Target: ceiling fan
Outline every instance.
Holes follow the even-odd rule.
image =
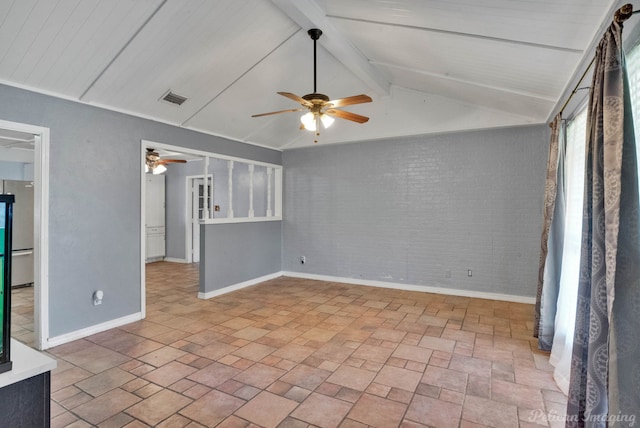
[[[307,111],[300,119],[302,123],[300,129],[304,129],[315,132],[316,137],[314,143],[318,142],[317,138],[320,134],[320,122],[327,129],[334,121],[333,117],[344,119],[359,123],[366,123],[370,118],[343,110],[338,110],[337,108],[356,104],[367,103],[372,101],[371,97],[363,94],[332,100],[325,94],[317,93],[316,43],[322,34],[322,30],[313,28],[307,32],[313,41],[314,45],[314,92],[301,97],[292,93],[286,92],[279,92],[277,93],[301,104],[303,108],[283,110],[253,115],[251,117],[257,117],[292,112]]]
[[[151,171],[154,175],[163,174],[166,170],[166,164],[171,163],[186,163],[186,160],[178,159],[161,159],[159,153],[152,148],[147,148],[145,163],[145,172]]]

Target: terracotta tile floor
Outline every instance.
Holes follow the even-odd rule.
[[[29,287],[12,288],[11,299],[12,312],[11,325],[11,336],[16,339],[32,347],[34,346],[34,290],[32,286]]]
[[[52,376],[52,426],[147,427],[368,427],[533,427],[563,425],[561,421],[546,419],[545,414],[562,412],[566,401],[552,379],[547,355],[538,352],[536,342],[531,336],[533,307],[529,305],[288,278],[280,278],[209,300],[197,300],[197,266],[160,262],[147,265],[147,319],[48,350],[60,364]]]

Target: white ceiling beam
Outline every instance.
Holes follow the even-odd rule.
[[[323,31],[323,35],[319,40],[322,46],[368,86],[380,95],[390,96],[391,90],[390,82],[376,70],[365,56],[353,46],[349,39],[342,35],[314,0],[271,0],[274,4],[303,29],[318,28]]]

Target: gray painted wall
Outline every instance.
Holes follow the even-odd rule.
[[[23,164],[23,179],[26,180],[33,180],[34,178],[34,164],[32,163],[27,163]]]
[[[0,179],[13,180],[27,180],[32,179],[32,175],[27,175],[25,176],[27,164],[19,162],[4,161],[0,161]]]
[[[285,190],[283,245],[283,270],[407,284],[432,286],[534,297],[536,290],[545,170],[549,134],[547,125],[534,126],[487,130],[390,140],[315,147],[284,152]],[[301,265],[297,259],[306,255],[306,264]],[[467,276],[467,269],[472,269],[472,277]]]
[[[142,139],[277,164],[281,164],[281,153],[119,113],[6,86],[0,84],[0,119],[47,127],[51,128],[50,177],[50,233],[49,290],[50,336],[56,336],[139,312],[140,306],[140,170],[142,163],[139,144]],[[98,288],[106,293],[102,305],[93,307],[91,297]],[[272,251],[280,252],[280,241],[274,241]],[[226,266],[232,265],[234,261],[228,260]]]
[[[238,223],[234,224],[212,224],[204,225],[201,229],[201,257],[207,260],[206,269],[200,264],[200,292],[206,293],[280,271],[282,263],[280,247],[282,240],[282,221],[268,221],[264,222]]]
[[[22,163],[5,161],[0,161],[0,179],[15,180],[24,180],[24,168]]]

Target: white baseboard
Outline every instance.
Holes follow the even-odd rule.
[[[76,340],[117,327],[137,321],[142,320],[142,315],[140,312],[134,314],[112,320],[106,322],[68,333],[48,339],[46,343],[46,349],[64,344]]]
[[[397,283],[388,282],[355,278],[337,277],[331,276],[287,271],[283,271],[281,276],[318,280],[332,282],[338,282],[350,284],[370,286],[374,287],[395,289],[409,291],[415,291],[456,296],[521,303],[532,304],[536,303],[535,297],[522,296],[498,293],[485,292],[429,286]]]
[[[277,272],[272,274],[271,274],[232,285],[219,289],[204,293],[200,292],[198,294],[198,298],[203,299],[209,299],[221,295],[257,284],[265,281],[277,278],[282,276],[284,274],[281,272]]]
[[[163,261],[177,263],[181,263],[186,264],[188,263],[186,259],[175,258],[171,257],[164,257]]]

